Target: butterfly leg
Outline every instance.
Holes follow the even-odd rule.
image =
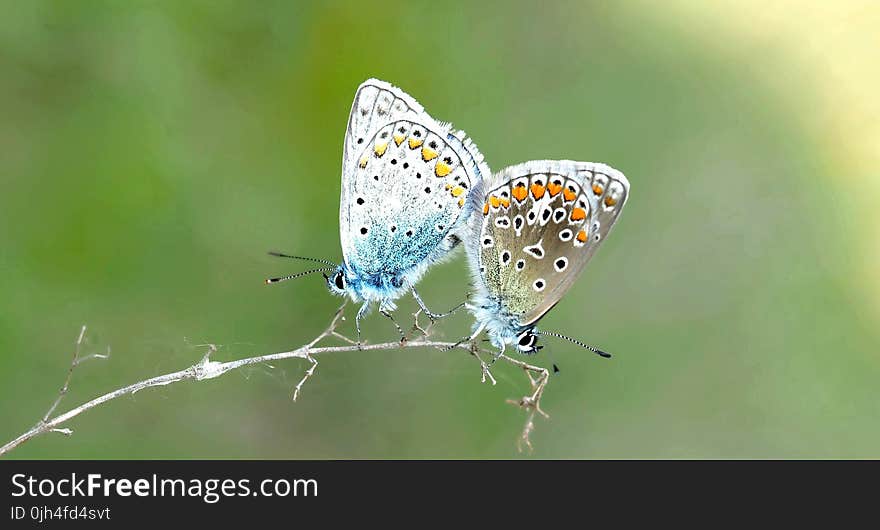
[[[360,323],[366,314],[368,310],[369,306],[369,302],[365,302],[358,311],[356,318],[357,342],[358,348],[362,350],[363,344]]]
[[[414,287],[410,287],[414,298],[423,312],[428,316],[432,323],[436,320],[451,315],[466,304],[466,302],[462,302],[450,310],[444,313],[434,313],[428,309]]]
[[[398,332],[400,336],[400,341],[402,345],[407,339],[405,334],[403,330],[399,325],[394,318],[391,313],[383,309],[380,309],[380,313],[390,319],[394,325]]]
[[[503,341],[499,350],[493,357],[489,364],[490,367],[493,366],[496,361],[502,356],[503,356],[506,350],[506,345]]]
[[[443,349],[442,351],[446,352],[456,348],[462,344],[469,341],[473,341],[485,328],[485,324],[481,324],[470,336],[462,338],[454,344]]]
[[[487,379],[494,385],[498,383],[489,370],[490,365],[483,361],[479,354],[479,350],[473,342],[485,328],[485,324],[481,324],[474,332],[471,336],[465,337],[453,344],[444,348],[442,351],[446,352],[456,348],[466,342],[471,342],[470,353],[480,362],[482,374],[481,377],[481,382],[485,383]]]

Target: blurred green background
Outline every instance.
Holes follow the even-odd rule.
[[[606,162],[626,172],[633,187],[626,213],[573,290],[542,323],[543,328],[567,333],[615,353],[609,362],[554,341],[534,361],[563,367],[547,388],[542,406],[552,417],[536,421],[533,458],[745,458],[880,457],[880,178],[877,47],[878,7],[860,1],[812,7],[802,2],[630,3],[548,2],[446,3],[412,1],[390,7],[348,2],[3,2],[0,16],[0,442],[10,440],[42,417],[63,381],[79,326],[89,325],[87,352],[112,350],[111,359],[82,364],[59,411],[125,384],[188,366],[202,357],[207,342],[220,344],[219,360],[296,348],[322,331],[340,301],[327,293],[319,276],[267,288],[263,278],[304,268],[264,255],[270,248],[339,260],[338,211],[342,138],[354,90],[368,76],[388,80],[415,96],[433,116],[461,127],[475,139],[493,170],[532,158],[568,158]],[[504,403],[527,392],[527,379],[510,365],[496,366],[497,387],[480,384],[478,365],[464,353],[409,349],[325,356],[295,405],[289,398],[307,363],[292,360],[231,373],[217,380],[151,389],[104,405],[70,421],[74,436],[46,435],[17,448],[11,458],[520,458],[515,446],[526,413]],[[421,293],[432,308],[452,307],[465,294],[463,253],[424,277]],[[371,343],[396,337],[390,324],[373,312],[364,325]],[[462,314],[440,323],[438,338],[457,338],[469,330],[470,316]],[[408,296],[397,314],[404,322],[415,306]]]

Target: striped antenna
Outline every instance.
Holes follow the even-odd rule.
[[[316,258],[305,257],[290,255],[282,253],[275,251],[271,251],[267,253],[272,256],[285,258],[296,259],[321,263],[334,267],[337,265],[329,260],[322,259]]]
[[[591,351],[596,354],[602,357],[607,358],[612,358],[611,354],[603,351],[572,338],[566,336],[558,333],[553,332],[539,331],[535,331],[537,334],[551,336],[567,340],[584,348]]]
[[[294,279],[310,274],[317,272],[321,272],[332,271],[336,269],[334,268],[324,267],[303,272],[287,276],[266,279],[265,282],[267,284],[272,284]]]

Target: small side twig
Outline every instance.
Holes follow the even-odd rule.
[[[336,312],[327,328],[306,346],[310,348],[322,340],[331,336],[342,339],[350,344],[358,346],[357,342],[343,335],[336,330],[340,322],[344,320],[344,311],[347,301],[347,299]],[[308,379],[314,375],[318,363],[308,352],[307,351],[304,358],[312,364],[295,387],[292,397],[292,401],[297,401],[303,385]]]
[[[429,320],[429,324],[424,328],[420,325],[419,318],[422,313],[422,309],[418,308],[412,315],[413,319],[413,325],[410,331],[410,335],[416,332],[416,331],[420,332],[422,336],[426,338],[430,336],[435,320]]]
[[[522,368],[529,380],[532,393],[519,399],[508,399],[507,403],[517,406],[526,410],[527,414],[525,424],[517,444],[518,450],[522,453],[522,446],[525,445],[531,454],[533,447],[530,438],[535,426],[534,423],[535,415],[539,414],[547,420],[550,416],[542,410],[540,401],[547,384],[549,382],[550,372],[545,368],[532,365],[516,359],[506,358],[507,361]],[[533,377],[533,373],[538,375]]]
[[[39,423],[45,424],[69,391],[71,379],[74,371],[81,363],[94,358],[105,359],[109,357],[108,355],[94,353],[84,357],[80,357],[81,350],[86,334],[87,326],[83,325],[75,342],[72,360],[67,372],[65,380],[56,398]],[[70,429],[49,429],[53,432],[58,432],[67,435],[73,434]]]
[[[314,358],[309,355],[306,355],[306,360],[308,360],[311,364],[310,368],[306,371],[302,378],[295,387],[294,392],[292,398],[293,401],[297,401],[301,389],[304,384],[314,373],[318,364],[318,363]]]
[[[480,357],[479,352],[480,354],[479,348],[475,341],[470,344],[470,353],[477,359],[480,364],[481,368],[481,383],[485,383],[488,378],[493,386],[497,385],[497,381],[492,374],[487,363]]]

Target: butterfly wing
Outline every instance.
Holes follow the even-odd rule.
[[[340,213],[340,235],[346,264],[361,276],[386,278],[404,276],[413,284],[427,262],[442,255],[453,246],[446,238],[458,230],[477,200],[471,192],[489,172],[478,150],[464,134],[432,119],[416,101],[399,89],[380,81],[368,80],[358,89],[346,133]]]
[[[569,161],[532,161],[506,168],[499,172],[488,185],[481,215],[475,215],[472,223],[479,228],[473,246],[477,251],[480,277],[487,291],[507,313],[516,318],[522,326],[532,325],[556,304],[576,279],[615,223],[629,195],[629,183],[622,173],[604,164]]]
[[[375,79],[368,79],[359,86],[356,92],[350,113],[344,140],[341,195],[340,202],[340,239],[344,255],[350,247],[353,238],[350,211],[352,192],[351,186],[346,184],[354,182],[357,170],[357,162],[360,154],[379,129],[393,119],[406,116],[411,119],[418,119],[424,112],[423,107],[413,98],[401,90],[383,81]],[[347,254],[344,260],[348,263]]]

